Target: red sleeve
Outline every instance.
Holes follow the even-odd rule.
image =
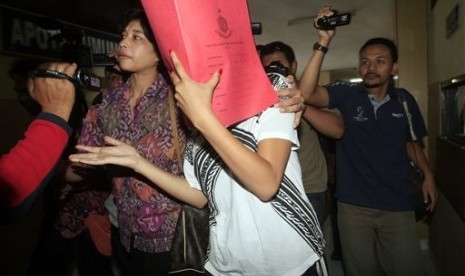
[[[51,172],[59,159],[68,141],[71,131],[69,126],[66,121],[54,115],[45,113],[41,113],[30,125],[27,130],[24,139],[19,141],[11,151],[0,158],[0,209],[7,209],[16,207],[37,190]]]

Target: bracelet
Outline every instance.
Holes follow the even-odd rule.
[[[321,51],[325,54],[327,53],[328,49],[328,47],[324,46],[317,42],[316,42],[313,47],[313,49],[317,51]]]

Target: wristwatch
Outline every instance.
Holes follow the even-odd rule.
[[[313,47],[313,49],[317,51],[321,51],[325,54],[327,53],[328,49],[328,47],[324,46],[317,42],[316,42]]]

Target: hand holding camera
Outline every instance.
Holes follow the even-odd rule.
[[[67,81],[63,81],[59,80],[55,77],[39,77],[35,78],[33,77],[28,79],[27,86],[30,96],[41,105],[42,112],[53,114],[62,118],[68,120],[72,110],[75,100],[75,88],[73,84]],[[36,71],[38,72],[43,71],[58,72],[69,77],[69,75],[73,75],[76,69],[76,65],[67,63],[43,63]]]
[[[34,78],[36,77],[49,78],[65,79],[73,83],[76,87],[83,88],[96,91],[100,91],[102,87],[101,79],[97,76],[89,73],[83,70],[78,68],[72,76],[70,76],[62,72],[48,69],[39,68],[33,71],[30,75]]]
[[[350,13],[346,13],[338,14],[337,11],[333,10],[333,15],[320,17],[314,21],[314,26],[316,29],[323,30],[334,30],[336,27],[350,24],[351,20],[351,15]]]

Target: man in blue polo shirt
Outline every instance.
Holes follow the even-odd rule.
[[[334,34],[334,30],[318,30],[319,42],[315,44],[311,60],[304,72],[300,84],[307,103],[322,107],[337,108],[342,114],[345,126],[344,137],[337,143],[338,220],[344,264],[348,276],[401,275],[424,275],[424,267],[416,229],[412,198],[410,197],[407,171],[409,159],[415,162],[425,175],[423,192],[430,211],[434,209],[438,196],[433,174],[430,169],[422,147],[418,142],[411,143],[409,128],[404,110],[398,98],[399,89],[394,88],[392,78],[397,72],[398,51],[393,41],[385,38],[374,38],[367,41],[360,49],[358,72],[363,81],[359,84],[340,82],[324,86],[316,86],[315,82],[329,44]],[[413,121],[413,128],[417,138],[426,136],[426,128],[416,101],[410,93],[406,92],[405,96]],[[327,8],[320,10],[317,19],[323,16],[331,15],[332,11]],[[320,61],[319,67],[315,67],[315,59]]]

